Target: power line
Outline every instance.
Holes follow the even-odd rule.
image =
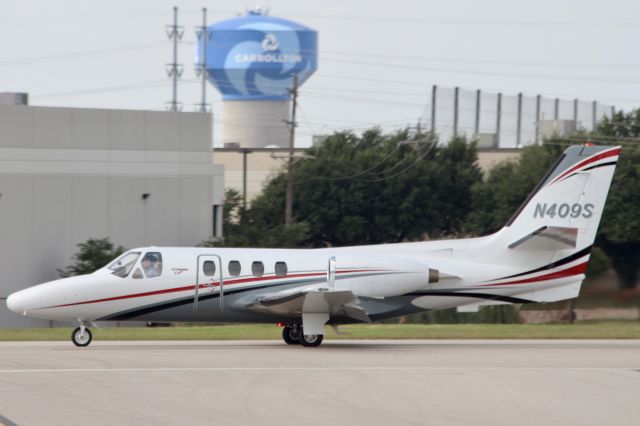
[[[391,84],[416,87],[421,87],[424,89],[430,89],[431,86],[426,87],[424,81],[419,82],[405,79],[401,80],[393,80],[372,78],[359,76],[320,73],[314,76],[314,80],[326,78],[330,79],[347,80],[362,82],[369,82]],[[640,102],[640,99],[628,98],[622,98],[602,97],[598,96],[598,98],[614,101],[636,102]],[[576,94],[556,93],[556,96],[550,96],[551,100],[557,96],[564,96],[572,98],[591,98],[591,96],[580,95]],[[503,93],[503,96],[509,96],[509,92],[502,89],[496,88],[485,87],[485,90],[491,90],[497,93]],[[523,93],[526,96],[536,96],[537,93],[522,92],[513,92],[511,96],[515,96],[519,93]],[[477,89],[472,87],[459,86],[461,90],[474,91]]]
[[[31,96],[35,99],[47,99],[63,97],[67,97],[83,95],[106,92],[137,90],[153,88],[165,86],[170,83],[165,80],[157,80],[124,85],[106,86],[99,88],[88,89],[53,93]]]
[[[312,19],[326,19],[334,21],[346,20],[347,21],[356,21],[360,22],[365,21],[399,23],[431,24],[446,25],[467,25],[489,26],[493,27],[498,26],[514,26],[518,27],[527,26],[537,27],[538,26],[554,26],[558,27],[575,26],[579,26],[594,27],[598,26],[629,27],[636,28],[640,25],[640,21],[627,20],[625,21],[571,20],[542,20],[502,19],[486,19],[478,18],[470,19],[448,18],[431,17],[427,18],[419,17],[362,16],[318,14],[303,14],[291,13],[287,16]]]
[[[520,61],[497,59],[464,58],[442,57],[430,57],[410,55],[389,55],[373,53],[352,52],[338,51],[319,51],[319,55],[359,57],[375,58],[397,59],[430,62],[446,62],[466,64],[508,65],[515,66],[538,67],[554,67],[603,68],[610,69],[614,68],[623,69],[636,69],[640,68],[640,64],[622,64],[600,63],[551,62],[539,61]]]
[[[441,67],[431,67],[406,64],[390,64],[378,62],[374,62],[339,59],[341,60],[331,59],[324,59],[325,61],[343,63],[390,68],[395,68],[425,71],[455,73],[460,74],[483,75],[514,78],[527,78],[548,80],[583,81],[592,81],[623,84],[640,84],[640,80],[634,79],[609,78],[601,77],[585,77],[566,75],[560,75],[520,73],[494,72],[496,71],[460,69]]]
[[[636,69],[640,68],[640,64],[585,63],[565,62],[533,61],[529,60],[520,61],[489,58],[470,58],[440,57],[432,57],[413,55],[392,55],[376,53],[364,53],[360,51],[339,51],[308,49],[298,49],[292,50],[280,49],[280,54],[316,54],[324,60],[328,60],[338,62],[345,62],[348,60],[341,58],[342,56],[381,59],[391,59],[395,60],[399,59],[412,61],[433,62],[445,62],[465,64],[506,65],[524,67],[556,67],[565,68],[630,69]],[[234,47],[237,43],[216,41],[213,44],[218,48],[229,48]],[[198,41],[182,41],[183,44],[195,45]],[[327,58],[327,55],[335,58]]]
[[[428,148],[424,149],[422,153],[415,159],[415,161],[405,168],[391,175],[372,179],[355,179],[364,174],[362,173],[357,173],[351,176],[344,176],[337,178],[326,177],[326,176],[303,174],[298,171],[296,172],[312,179],[328,181],[350,180],[355,182],[366,183],[372,183],[381,182],[396,178],[409,171],[425,158],[436,146],[436,142],[431,142]],[[398,168],[408,157],[404,157],[390,168],[377,173],[376,173],[379,177],[390,172]],[[369,168],[364,172],[368,172],[385,162],[392,154],[396,152],[400,145],[400,143],[398,143],[394,150],[381,161],[376,164],[373,168]],[[420,143],[420,141],[414,141],[412,142]]]
[[[85,57],[96,56],[142,50],[161,47],[166,47],[166,42],[162,41],[155,41],[136,45],[132,45],[120,47],[101,49],[95,50],[64,53],[53,55],[31,57],[0,61],[0,66],[5,67],[14,66],[29,65],[37,63],[57,61]]]
[[[162,15],[166,14],[166,10],[156,10],[146,9],[138,11],[128,11],[124,13],[96,13],[80,15],[58,15],[22,18],[12,17],[9,19],[0,20],[0,25],[7,26],[22,26],[29,23],[41,25],[59,25],[64,21],[73,21],[75,24],[80,23],[85,23],[97,20],[102,21],[118,19],[134,19],[139,20],[141,16],[147,18],[151,15]]]

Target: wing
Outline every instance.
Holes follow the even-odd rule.
[[[289,316],[309,314],[326,314],[330,317],[335,316],[345,316],[363,322],[370,322],[368,314],[360,305],[357,297],[350,290],[339,290],[316,286],[300,287],[279,292],[261,295],[246,307],[259,311]]]
[[[324,335],[324,326],[331,317],[347,317],[364,322],[371,322],[368,314],[361,306],[357,297],[349,290],[343,290],[335,289],[336,265],[335,256],[328,259],[327,282],[319,285],[302,286],[274,293],[260,295],[246,307],[259,311],[289,316],[301,316],[304,335]]]

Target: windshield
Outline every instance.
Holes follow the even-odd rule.
[[[140,255],[140,252],[127,252],[108,265],[107,268],[112,271],[112,274],[122,278],[127,277]]]

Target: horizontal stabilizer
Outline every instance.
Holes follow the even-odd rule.
[[[513,249],[532,251],[549,250],[556,250],[576,248],[577,244],[578,228],[550,226],[544,226],[510,244],[508,248]]]

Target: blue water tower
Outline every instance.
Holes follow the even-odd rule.
[[[223,143],[236,143],[243,147],[288,146],[288,126],[282,121],[289,118],[290,90],[297,75],[299,87],[317,70],[317,32],[301,24],[280,18],[269,16],[259,10],[249,11],[245,16],[225,20],[209,26],[206,48],[206,68],[209,81],[221,92],[223,101]],[[198,56],[203,48],[198,44]]]

